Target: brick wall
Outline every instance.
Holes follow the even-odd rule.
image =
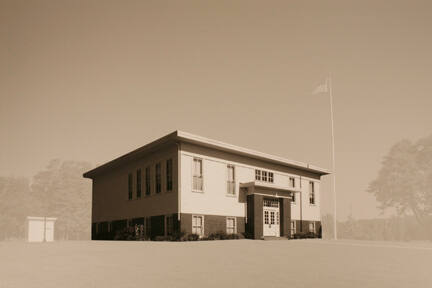
[[[221,232],[219,231],[226,232],[226,218],[230,216],[206,215],[202,215],[204,216],[204,236],[208,236],[212,233]],[[192,215],[196,215],[195,214],[183,213],[181,215],[180,229],[188,234],[192,233]],[[237,230],[237,234],[243,235],[245,231],[245,217],[236,217]],[[203,214],[196,214],[197,215],[201,215]]]

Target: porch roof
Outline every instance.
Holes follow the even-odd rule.
[[[260,181],[252,181],[250,182],[244,183],[240,183],[240,188],[248,188],[248,190],[247,195],[256,194],[265,194],[270,196],[281,197],[290,197],[291,199],[292,194],[300,192],[300,189],[292,187],[286,187]]]

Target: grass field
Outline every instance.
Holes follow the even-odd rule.
[[[128,242],[80,241],[45,243],[0,242],[0,288],[19,287],[345,287],[432,287],[432,247],[431,243],[415,244],[368,242],[354,241],[296,240],[291,241],[283,240],[268,241],[252,240],[228,240],[224,241],[180,242]]]

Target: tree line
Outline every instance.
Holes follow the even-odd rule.
[[[1,213],[0,224],[0,240],[17,239],[23,239],[26,234],[26,216],[54,217],[58,218],[55,224],[55,239],[62,240],[79,240],[90,239],[91,225],[91,181],[83,178],[82,174],[92,168],[91,164],[86,162],[70,161],[65,161],[57,159],[49,162],[45,169],[37,173],[31,180],[23,177],[0,177],[0,209]]]

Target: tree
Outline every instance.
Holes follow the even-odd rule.
[[[90,239],[91,217],[91,183],[82,177],[83,173],[91,169],[91,164],[84,162],[68,161],[64,161],[56,159],[49,162],[46,169],[38,173],[34,177],[32,187],[32,193],[36,196],[39,207],[39,216],[56,217],[55,232],[57,239]]]
[[[26,216],[32,212],[32,208],[30,198],[29,180],[25,178],[7,177],[0,177],[0,209],[1,213],[0,222],[0,240],[15,238],[23,238],[24,236]]]
[[[389,208],[395,208],[398,216],[410,215],[414,215],[418,223],[422,225],[428,225],[429,220],[432,213],[432,135],[422,139],[414,143],[404,139],[393,146],[382,162],[382,166],[376,179],[369,184],[368,192],[373,194],[380,204],[379,208],[384,211]]]

